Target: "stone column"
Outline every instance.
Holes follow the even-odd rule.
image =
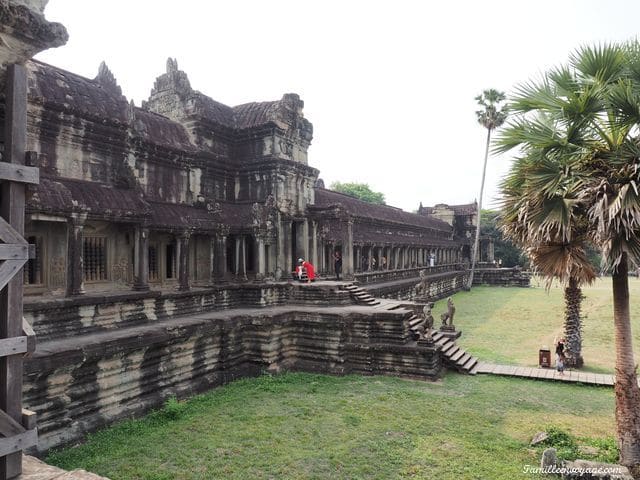
[[[189,252],[190,232],[183,232],[178,238],[177,244],[179,264],[178,271],[178,289],[181,291],[186,291],[190,289],[189,272]]]
[[[354,279],[354,266],[353,243],[353,222],[350,218],[346,224],[347,229],[345,237],[343,241],[342,251],[343,267],[343,278],[349,280]]]
[[[309,253],[309,225],[306,219],[301,222],[296,222],[296,227],[295,250],[294,254],[296,259],[302,258],[308,261],[310,260]]]
[[[312,221],[311,226],[311,240],[310,253],[311,263],[319,270],[320,270],[318,250],[318,226],[316,221]]]
[[[262,279],[266,276],[265,263],[265,243],[263,238],[256,238],[258,266],[257,264],[257,279]]]
[[[373,248],[371,246],[367,246],[369,247],[366,247],[367,256],[367,260],[368,264],[367,271],[371,271],[372,269],[372,256],[373,258],[372,252]]]
[[[84,294],[83,275],[84,271],[83,266],[83,220],[76,218],[72,218],[68,223],[68,242],[67,265],[67,285],[66,292],[67,296],[75,296]]]
[[[220,234],[213,240],[214,244],[214,271],[213,275],[215,281],[220,282],[224,281],[227,267],[227,236],[223,234]]]
[[[213,285],[215,278],[216,263],[216,258],[215,251],[216,241],[214,236],[210,236],[209,249],[210,249],[209,256],[209,283]]]
[[[142,227],[136,227],[135,234],[134,257],[134,283],[133,288],[134,290],[143,291],[149,290],[148,275],[149,277],[149,260],[148,256],[149,250],[149,229]]]
[[[287,279],[289,279],[291,274],[295,267],[295,265],[292,265],[294,252],[292,252],[292,221],[284,221],[282,224],[282,238],[281,240],[283,245],[282,256],[282,266],[283,276]]]
[[[247,261],[247,242],[246,235],[242,235],[236,238],[236,256],[237,274],[242,280],[247,280],[247,271],[246,267]]]

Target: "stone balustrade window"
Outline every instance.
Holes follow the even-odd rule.
[[[157,245],[150,245],[148,249],[148,271],[149,281],[156,281],[159,279],[158,260],[158,250]]]
[[[97,236],[87,236],[83,238],[83,272],[85,281],[100,281],[107,280],[107,263],[106,238]]]
[[[43,276],[43,251],[42,247],[43,243],[43,238],[38,236],[28,236],[27,240],[29,244],[35,245],[35,258],[28,260],[23,271],[24,273],[24,285],[40,285],[44,283]]]

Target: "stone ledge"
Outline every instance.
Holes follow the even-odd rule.
[[[57,467],[51,466],[36,458],[28,455],[23,455],[23,472],[14,480],[110,480],[107,478],[79,469],[71,471],[66,471]]]

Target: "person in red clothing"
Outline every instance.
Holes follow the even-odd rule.
[[[298,261],[299,265],[303,267],[305,270],[307,274],[307,282],[309,283],[315,280],[315,269],[313,265],[309,262],[304,260],[305,259],[300,258]]]

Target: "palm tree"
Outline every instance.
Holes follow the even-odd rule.
[[[517,160],[502,183],[503,202],[500,222],[504,235],[526,251],[535,269],[547,279],[546,286],[548,290],[555,278],[566,285],[564,290],[565,306],[564,334],[566,341],[566,365],[577,368],[583,367],[581,306],[583,297],[581,285],[593,283],[596,273],[586,254],[588,222],[584,211],[575,200],[580,196],[581,184],[573,174],[565,169],[561,162],[553,162],[549,156],[542,159],[539,151],[534,155],[530,152],[531,158]],[[546,227],[553,225],[556,218],[563,223],[561,227]],[[507,129],[505,136],[510,135]],[[565,231],[568,235],[562,238]]]
[[[531,234],[523,234],[523,238],[530,238],[533,248],[544,245],[535,241],[569,243],[575,235],[574,225],[578,225],[595,245],[601,248],[605,265],[612,269],[613,307],[616,359],[615,366],[616,422],[620,461],[636,474],[640,474],[640,395],[633,352],[629,309],[628,264],[640,260],[640,83],[640,46],[636,41],[622,45],[609,45],[581,48],[571,55],[567,65],[546,72],[540,81],[521,85],[510,107],[517,115],[500,140],[500,151],[519,146],[528,163],[556,165],[564,170],[564,176],[529,175],[521,181],[524,186],[530,181],[532,190],[538,182],[548,187],[543,193],[542,213],[529,206],[525,195],[518,207],[514,192],[512,216],[518,215],[517,228],[533,230]],[[570,192],[565,193],[558,181],[566,181],[571,187]],[[563,193],[554,198],[550,193],[558,188]]]
[[[467,287],[469,290],[472,286],[479,244],[482,202],[486,172],[487,161],[489,154],[489,148],[491,141],[491,132],[503,124],[507,117],[506,108],[499,109],[500,103],[505,100],[505,93],[493,89],[483,90],[483,93],[475,98],[476,102],[484,109],[476,111],[478,122],[487,129],[487,136],[482,176],[479,200],[477,206],[477,224],[471,260],[471,267]]]

